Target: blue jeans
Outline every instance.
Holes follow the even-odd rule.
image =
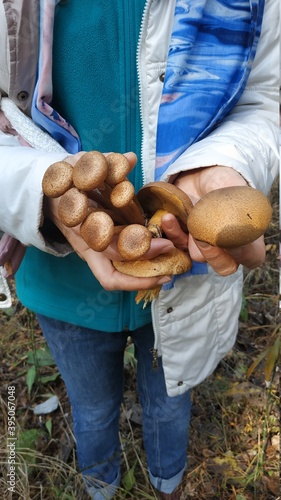
[[[123,374],[124,352],[129,334],[134,343],[137,362],[137,384],[139,397],[143,412],[143,441],[147,457],[150,479],[154,487],[166,493],[171,493],[180,482],[186,465],[188,436],[190,413],[190,397],[188,392],[180,396],[172,397],[167,396],[161,359],[158,357],[158,369],[153,370],[151,348],[153,348],[154,336],[152,326],[147,325],[132,332],[119,332],[107,333],[80,327],[38,315],[38,321],[65,383],[72,409],[79,466],[91,497],[97,500],[113,497],[120,481],[120,458],[119,427],[120,407],[123,397]]]

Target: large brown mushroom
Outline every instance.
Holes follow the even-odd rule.
[[[173,248],[172,250],[151,259],[143,260],[136,260],[131,262],[127,261],[114,261],[113,264],[118,271],[131,276],[138,277],[154,277],[168,275],[174,275],[181,274],[188,271],[192,266],[192,262],[188,254],[177,248]],[[157,297],[161,289],[161,285],[148,290],[139,290],[135,299],[137,304],[143,300],[144,302],[144,307],[151,301]]]
[[[263,235],[269,224],[272,216],[272,208],[267,198],[264,194],[257,190],[248,186],[234,186],[218,189],[210,192],[201,198],[193,208],[189,215],[187,224],[189,232],[195,239],[209,243],[211,245],[223,248],[233,248],[247,245]]]

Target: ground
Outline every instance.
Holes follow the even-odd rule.
[[[237,342],[232,350],[220,364],[213,375],[193,390],[192,396],[193,406],[187,469],[182,485],[182,500],[192,499],[197,500],[213,499],[228,500],[277,500],[280,496],[279,468],[280,448],[279,373],[278,358],[280,350],[279,285],[279,244],[278,181],[272,189],[273,220],[266,234],[267,260],[260,268],[251,271],[245,270],[244,293],[244,302],[241,314]],[[1,434],[0,453],[0,498],[31,500],[55,500],[86,499],[80,475],[77,471],[77,465],[69,404],[63,383],[50,357],[38,325],[32,313],[21,306],[13,291],[13,307],[0,313],[0,353],[1,357],[0,376],[1,404],[0,425]],[[115,499],[151,500],[156,499],[156,495],[149,483],[141,431],[141,412],[135,388],[135,367],[132,345],[128,344],[124,362],[126,385],[121,414],[120,431],[123,452],[122,457],[123,480]],[[34,415],[33,407],[55,395],[59,397],[59,407],[46,415]],[[15,482],[15,493],[8,489],[9,484],[13,490],[12,476],[7,476],[7,461],[13,459],[13,444],[16,449]],[[13,415],[16,422],[16,439],[8,434],[8,429],[13,430]]]

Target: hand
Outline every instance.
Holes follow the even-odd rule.
[[[191,257],[194,261],[203,262],[208,262],[215,271],[222,275],[228,275],[234,273],[240,264],[250,268],[260,266],[265,259],[265,247],[263,237],[248,245],[236,249],[226,250],[211,246],[205,243],[194,240],[191,235],[186,235],[181,229],[175,217],[170,214],[166,214],[162,220],[163,229],[169,239],[179,248],[188,248]],[[229,186],[248,185],[239,173],[229,167],[219,166],[214,166],[181,173],[174,182],[177,186],[187,193],[194,205],[205,194],[215,189]]]
[[[44,205],[45,215],[53,221],[66,238],[72,247],[81,258],[86,261],[89,267],[103,288],[107,290],[119,290],[134,291],[150,289],[168,282],[171,278],[168,276],[149,278],[137,278],[126,275],[117,271],[112,264],[112,260],[123,260],[117,251],[116,244],[114,241],[104,252],[97,252],[91,249],[80,235],[80,227],[76,226],[71,228],[64,226],[59,219],[58,214],[58,210],[59,198],[54,199],[45,197]],[[143,258],[151,258],[162,253],[166,252],[174,246],[172,242],[166,239],[162,239],[158,238],[153,241],[150,249]],[[67,157],[65,161],[74,165],[84,153],[81,152],[75,155]],[[136,157],[134,153],[128,153],[127,156],[133,167],[136,162]]]

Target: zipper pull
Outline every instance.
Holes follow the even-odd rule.
[[[153,370],[157,370],[158,368],[158,358],[157,360],[158,354],[158,350],[154,348],[151,348],[150,351],[152,354],[152,359],[153,357],[152,364],[152,368]]]

